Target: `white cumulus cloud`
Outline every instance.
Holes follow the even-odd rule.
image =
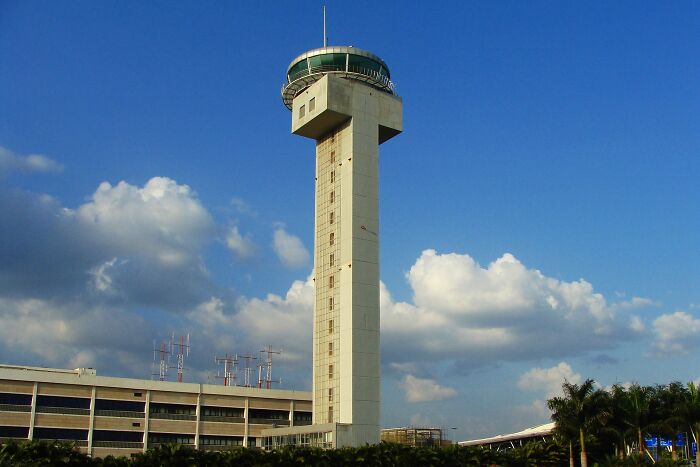
[[[521,390],[532,391],[542,391],[547,399],[548,398],[561,395],[562,387],[563,382],[568,381],[569,383],[578,384],[582,381],[582,377],[579,373],[574,373],[570,365],[565,362],[561,362],[557,365],[550,368],[533,368],[520,376],[517,385]]]
[[[59,172],[63,170],[63,166],[59,163],[43,155],[39,154],[20,155],[4,147],[0,146],[0,175],[12,172]]]
[[[191,188],[166,177],[153,177],[141,188],[129,184],[123,181],[114,186],[107,182],[101,183],[89,202],[79,207],[75,213],[76,218],[87,227],[91,227],[102,240],[124,254],[136,254],[155,257],[164,265],[182,265],[196,257],[204,242],[210,238],[214,225],[211,216],[199,201]]]
[[[272,293],[263,298],[253,298],[241,297],[233,304],[228,304],[218,297],[213,297],[194,308],[187,316],[204,333],[209,341],[213,343],[218,351],[234,351],[241,352],[258,349],[265,345],[270,344],[283,349],[283,359],[291,361],[310,361],[314,288],[313,281],[309,278],[305,281],[295,281],[283,297]]]
[[[659,354],[686,353],[691,349],[698,346],[700,337],[700,320],[688,313],[683,311],[678,311],[671,314],[664,314],[660,316],[653,321],[653,329],[655,334],[655,338],[654,348]]]
[[[245,236],[241,234],[236,226],[232,226],[229,230],[226,236],[226,244],[228,247],[237,257],[242,259],[251,257],[255,255],[257,248],[255,244],[248,235]]]
[[[468,255],[453,253],[439,254],[434,250],[425,250],[406,274],[414,295],[413,303],[394,301],[386,287],[380,283],[383,341],[383,353],[396,362],[437,358],[455,358],[459,366],[468,368],[500,360],[525,360],[538,357],[560,357],[592,350],[616,347],[621,340],[637,337],[640,331],[640,323],[630,319],[617,304],[611,304],[584,279],[568,282],[546,276],[540,271],[528,268],[511,254],[506,253],[486,267],[482,267]],[[407,353],[405,342],[412,342]]]
[[[405,390],[406,398],[407,402],[420,402],[441,400],[455,397],[458,393],[452,388],[446,387],[439,384],[433,379],[425,378],[419,378],[409,374],[405,376],[400,386]]]
[[[282,263],[286,266],[292,268],[296,268],[301,267],[307,264],[309,260],[309,252],[304,246],[302,242],[298,237],[286,232],[284,228],[279,227],[274,231],[273,238],[273,248]]]

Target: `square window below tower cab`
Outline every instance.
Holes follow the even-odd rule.
[[[309,112],[313,112],[315,109],[315,97],[314,97],[310,99],[309,104]]]

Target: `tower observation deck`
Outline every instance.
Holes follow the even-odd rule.
[[[313,324],[313,425],[266,430],[266,447],[273,448],[290,444],[307,444],[324,447],[358,446],[378,443],[380,428],[380,356],[378,169],[378,146],[402,131],[402,101],[396,94],[387,64],[375,54],[353,47],[325,47],[300,54],[287,68],[286,81],[282,88],[282,101],[292,112],[292,133],[316,140],[314,271],[315,294]]]
[[[357,48],[345,46],[335,46],[315,49],[305,52],[294,59],[288,67],[286,81],[282,86],[282,96],[284,104],[291,110],[294,97],[327,74],[332,74],[362,82],[390,94],[396,94],[395,86],[391,79],[389,68],[381,58],[367,51]]]

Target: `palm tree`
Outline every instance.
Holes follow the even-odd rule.
[[[656,432],[671,439],[672,445],[672,460],[676,461],[678,457],[677,448],[677,438],[679,433],[683,432],[686,425],[684,415],[685,403],[688,398],[688,390],[679,382],[673,382],[667,385],[660,385],[655,388],[655,395],[654,400],[656,420],[652,425]]]
[[[625,392],[626,397],[621,400],[622,405],[623,418],[626,425],[634,432],[638,446],[638,455],[643,458],[645,452],[644,433],[652,421],[651,405],[654,392],[653,388],[633,383]]]
[[[683,417],[686,423],[690,426],[691,433],[697,445],[700,440],[700,382],[697,384],[690,382],[687,386],[688,390],[683,413]],[[700,448],[696,452],[696,466],[699,465],[700,459]]]
[[[564,431],[569,432],[574,429],[579,433],[581,467],[587,467],[587,456],[585,440],[585,436],[604,422],[608,417],[608,412],[606,408],[606,392],[595,388],[595,380],[588,379],[579,385],[565,381],[562,386],[564,396],[548,399],[548,407],[553,411],[552,419],[557,425],[561,424]],[[569,464],[573,466],[572,459]]]
[[[552,411],[551,419],[555,424],[554,433],[557,438],[563,442],[568,444],[569,456],[569,467],[575,467],[573,451],[573,444],[578,435],[578,430],[575,421],[576,417],[574,407],[570,400],[560,397],[555,397],[547,401],[548,408]]]
[[[614,456],[622,461],[626,456],[626,449],[631,431],[630,427],[626,420],[628,401],[628,395],[626,389],[621,384],[614,384],[611,389],[606,392],[607,396],[606,400],[609,417],[601,431],[600,436],[609,437],[614,444]]]

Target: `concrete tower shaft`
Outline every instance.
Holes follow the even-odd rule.
[[[378,163],[378,145],[402,131],[402,104],[399,98],[363,81],[333,74],[326,74],[294,97],[292,104],[292,133],[316,139],[316,176],[314,261],[316,294],[314,312],[313,351],[313,402],[314,424],[338,423],[351,426],[347,444],[379,443],[380,389]]]

